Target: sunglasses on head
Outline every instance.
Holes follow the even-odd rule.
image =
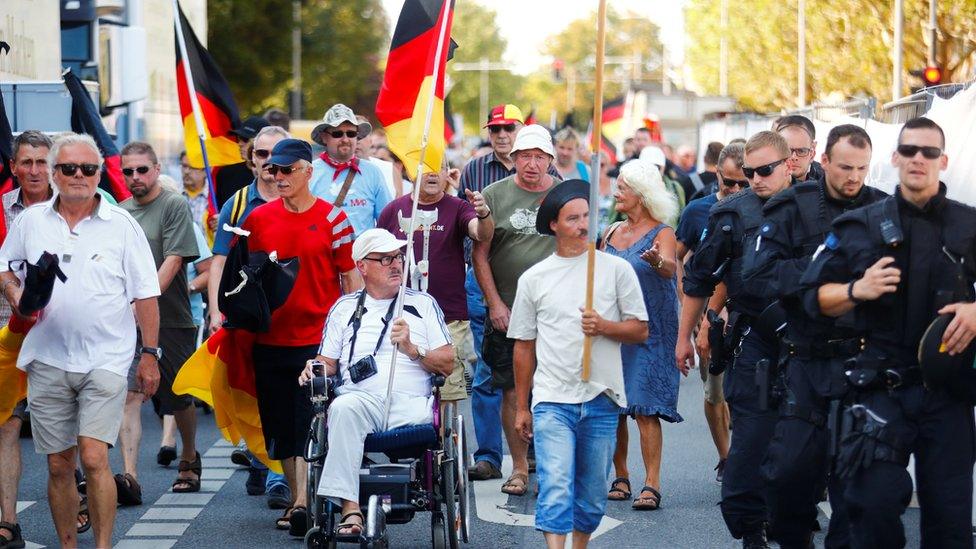
[[[151,167],[147,166],[140,166],[136,168],[124,168],[121,170],[124,176],[131,177],[134,173],[145,174],[150,171]]]
[[[749,187],[749,180],[740,180],[722,177],[722,181],[723,185],[727,187],[738,186],[745,188],[745,187]]]
[[[59,169],[65,176],[74,176],[78,170],[80,168],[84,176],[89,177],[93,176],[99,171],[100,166],[96,164],[61,163],[54,165],[55,169]]]
[[[513,132],[517,129],[515,124],[505,124],[503,125],[492,125],[488,127],[490,133],[498,133],[503,130],[509,133]]]
[[[904,157],[909,158],[915,157],[918,152],[921,152],[924,158],[932,160],[939,158],[942,154],[942,149],[932,146],[919,146],[915,145],[899,144],[897,147],[898,154]]]
[[[254,149],[253,152],[255,156],[261,159],[264,159],[269,157],[271,151],[267,149]]]
[[[301,167],[291,166],[278,166],[273,164],[267,166],[267,170],[271,175],[275,175],[279,172],[285,175],[289,175],[292,173],[301,169]]]
[[[744,175],[750,180],[757,174],[762,177],[767,177],[772,174],[775,168],[787,160],[787,157],[774,162],[753,168],[747,167],[742,168]]]
[[[344,136],[348,138],[354,138],[358,137],[358,130],[345,130],[347,131],[339,130],[332,130],[327,133],[332,137],[336,139],[342,138]]]

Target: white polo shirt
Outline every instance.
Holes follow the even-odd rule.
[[[50,303],[40,312],[38,321],[26,335],[16,365],[23,371],[34,359],[74,373],[87,373],[99,367],[125,376],[132,361],[136,334],[135,320],[130,303],[134,300],[160,296],[160,291],[156,269],[146,236],[136,221],[124,210],[101,199],[95,213],[69,230],[67,221],[56,211],[56,199],[29,207],[17,217],[0,250],[0,270],[10,271],[9,262],[25,259],[35,265],[44,251],[57,255],[68,281],[56,280]],[[17,272],[22,281],[26,270]]]

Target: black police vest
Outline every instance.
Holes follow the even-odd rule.
[[[729,211],[738,218],[738,232],[733,226],[732,242],[731,259],[723,280],[726,284],[731,308],[752,316],[757,316],[768,303],[767,299],[750,295],[745,292],[743,281],[744,252],[747,242],[752,241],[763,222],[762,208],[765,201],[750,191],[744,191],[714,205],[709,215],[718,215]],[[726,230],[721,225],[717,230]]]

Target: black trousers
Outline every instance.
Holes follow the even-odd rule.
[[[777,418],[776,410],[761,410],[758,403],[759,394],[756,379],[756,364],[761,358],[775,361],[777,352],[776,344],[764,340],[751,330],[747,330],[741,342],[738,354],[724,380],[724,393],[730,409],[732,426],[730,449],[725,467],[721,493],[722,499],[720,504],[723,517],[732,536],[737,539],[763,529],[768,520],[767,505],[767,485],[760,473],[760,467],[773,434]]]
[[[883,436],[874,438],[875,452],[860,452],[860,456],[881,456],[864,465],[863,458],[847,482],[843,493],[850,517],[852,548],[900,548],[906,543],[903,525],[900,518],[911,500],[912,484],[908,471],[906,450],[914,455],[918,496],[921,512],[921,548],[973,548],[972,519],[973,468],[976,459],[973,407],[950,397],[941,391],[929,391],[919,384],[892,390],[875,390],[859,396],[858,403],[885,422]],[[838,466],[865,437],[856,433],[846,436],[842,445]],[[891,446],[885,442],[895,440],[906,448],[888,452]],[[898,456],[893,459],[883,459],[885,453]]]

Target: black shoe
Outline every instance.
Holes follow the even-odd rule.
[[[469,480],[476,481],[495,479],[503,478],[500,469],[490,462],[481,460],[479,460],[472,466],[468,468]]]
[[[161,446],[157,453],[157,464],[163,467],[168,467],[177,457],[177,450],[175,446]]]
[[[246,490],[248,495],[256,496],[265,494],[266,486],[267,470],[262,470],[254,468],[251,468],[248,473],[248,478],[246,482]]]
[[[241,467],[251,467],[251,461],[250,456],[248,451],[239,447],[232,452],[230,457],[231,461],[235,464]]]
[[[284,484],[278,484],[271,487],[271,488],[267,493],[267,504],[270,509],[287,509],[291,504],[291,492],[288,486]]]
[[[11,533],[9,538],[7,534],[0,535],[0,548],[5,549],[21,549],[25,547],[26,543],[22,535],[20,525],[6,522],[0,522],[0,529],[9,530]]]
[[[716,475],[715,479],[717,483],[722,484],[724,476],[724,470],[726,463],[727,459],[721,458],[718,463],[714,469],[716,471]]]
[[[765,531],[761,529],[760,531],[745,535],[742,541],[743,545],[743,549],[769,549]]]

